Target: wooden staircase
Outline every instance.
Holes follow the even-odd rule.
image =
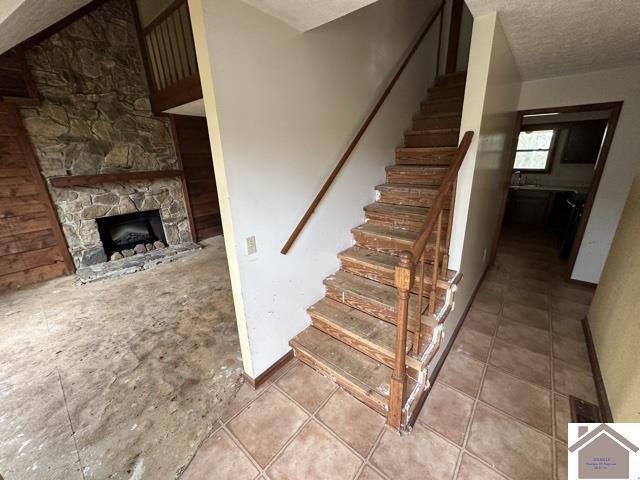
[[[465,72],[438,77],[413,120],[413,129],[405,134],[405,147],[396,149],[396,164],[386,168],[386,183],[376,186],[377,202],[364,207],[366,223],[352,229],[355,245],[338,254],[341,269],[324,280],[326,296],[308,309],[312,324],[289,342],[299,359],[332,379],[355,397],[383,415],[389,416],[392,393],[391,381],[397,359],[399,304],[397,283],[400,254],[411,250],[423,231],[429,210],[438,197],[441,184],[458,152],[459,130],[465,84]],[[460,275],[447,268],[449,239],[454,195],[448,191],[442,193],[446,207],[440,207],[438,231],[429,232],[426,246],[418,256],[423,260],[422,269],[411,269],[411,276],[415,277],[408,287],[408,309],[404,316],[406,324],[406,376],[402,390],[402,419],[391,426],[404,430],[410,429],[429,386],[427,376],[429,363],[438,349],[442,336],[442,323],[453,306],[453,294]]]

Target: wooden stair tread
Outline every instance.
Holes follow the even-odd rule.
[[[396,330],[395,326],[376,317],[329,298],[323,298],[307,310],[315,327],[391,368],[395,359],[395,342]],[[420,363],[413,357],[407,356],[407,365],[417,373],[420,368]],[[413,336],[409,335],[407,339],[407,353],[412,347]],[[424,336],[429,338],[430,329]]]
[[[459,101],[463,101],[464,97],[463,95],[456,95],[458,96],[454,96],[443,98],[433,98],[421,101],[421,106],[424,107],[429,105],[446,103],[456,101],[461,102]]]
[[[393,281],[394,277],[395,269],[398,263],[398,257],[385,253],[371,250],[357,246],[353,246],[339,253],[338,255],[340,259],[369,266],[373,270],[379,272],[382,278],[391,279],[390,285],[394,285]],[[438,288],[449,288],[456,275],[455,271],[448,269],[445,275],[438,280]],[[430,284],[433,267],[431,264],[425,264],[425,277],[426,283]],[[417,282],[418,273],[416,273],[416,284]],[[384,280],[375,280],[385,283]],[[415,284],[414,288],[418,288]]]
[[[386,415],[390,381],[392,370],[388,367],[312,326],[301,332],[288,343],[294,348],[299,359],[327,376],[344,388],[361,401],[380,413]]]
[[[389,172],[392,171],[397,171],[401,172],[405,171],[410,172],[431,172],[433,171],[445,173],[449,170],[448,166],[416,165],[390,165],[385,167],[385,171]]]
[[[428,192],[437,194],[440,187],[431,185],[423,185],[395,183],[393,184],[386,183],[375,186],[375,190],[382,190],[405,191],[417,193],[424,192]]]
[[[396,325],[396,309],[398,297],[398,292],[395,287],[346,272],[341,270],[323,280],[330,297],[335,291],[337,295],[333,299],[365,312],[391,324]],[[414,332],[417,326],[416,313],[418,295],[411,293],[409,303],[408,330]],[[428,296],[429,291],[425,288],[421,309],[423,314],[421,318],[422,323],[431,329],[436,324],[435,317],[426,313],[429,301]]]
[[[405,133],[405,135],[419,135],[431,134],[454,133],[459,133],[460,129],[458,128],[434,128],[436,129],[414,130],[410,130]]]
[[[367,212],[372,212],[400,216],[408,216],[417,217],[424,220],[429,210],[427,207],[422,207],[412,206],[381,203],[373,203],[365,206],[364,209]]]
[[[441,146],[437,147],[400,147],[396,148],[396,153],[436,153],[455,154],[457,150],[457,147]]]

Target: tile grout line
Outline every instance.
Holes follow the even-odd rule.
[[[494,332],[489,347],[478,386],[475,395],[471,413],[466,428],[459,454],[454,469],[453,480],[457,479],[462,464],[462,460],[467,449],[467,444],[477,409],[478,402],[481,394],[494,345],[500,325],[500,321],[502,317],[502,311],[504,304],[504,289],[501,295],[501,302],[500,307],[497,313],[498,321],[495,327]]]

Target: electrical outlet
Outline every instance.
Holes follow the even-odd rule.
[[[483,263],[486,263],[487,255],[487,249],[485,248],[483,252],[483,256],[482,259]]]
[[[246,238],[246,245],[247,255],[252,255],[257,253],[257,247],[256,240],[255,236],[251,236]]]

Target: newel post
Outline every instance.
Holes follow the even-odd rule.
[[[400,260],[395,269],[395,285],[398,290],[397,317],[397,325],[395,347],[395,362],[390,384],[389,403],[389,410],[387,422],[390,426],[398,430],[401,428],[403,402],[406,385],[406,357],[407,331],[410,293],[414,278],[412,255],[409,251],[400,253]]]

